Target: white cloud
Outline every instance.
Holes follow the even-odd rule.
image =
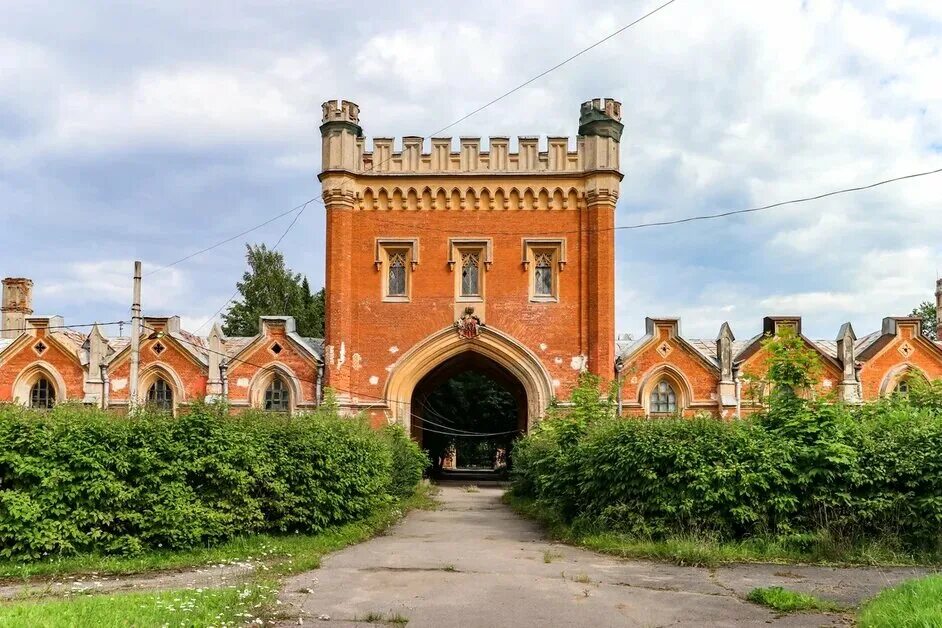
[[[116,216],[130,210],[183,226],[171,241],[184,252],[200,248],[234,208],[261,220],[317,193],[309,175],[318,169],[320,101],[344,97],[361,104],[361,121],[368,136],[416,134],[440,128],[643,13],[641,4],[527,3],[488,2],[464,6],[419,2],[404,6],[377,5],[351,22],[340,21],[329,6],[237,8],[194,36],[186,10],[169,4],[159,21],[114,23],[96,41],[70,48],[49,20],[37,19],[33,31],[12,29],[0,43],[0,164],[28,170],[30,183],[0,179],[0,209],[31,220],[30,200],[43,195],[47,163],[70,172],[54,189],[68,195],[72,226],[114,202]],[[574,134],[580,101],[600,95],[622,99],[624,121],[622,201],[617,211],[620,224],[744,208],[937,167],[942,159],[942,61],[940,4],[915,0],[782,2],[726,1],[722,3],[677,3],[447,132],[452,135]],[[638,331],[646,314],[680,314],[687,333],[709,337],[728,319],[740,336],[757,329],[762,315],[788,311],[806,315],[805,328],[829,338],[835,325],[851,317],[861,329],[930,297],[942,239],[938,176],[740,218],[619,235],[617,311],[620,329]],[[87,252],[114,245],[86,232],[87,243],[65,258],[47,297],[68,312],[97,292],[114,304],[127,303],[129,284],[121,262],[89,262]],[[231,271],[186,264],[179,280],[147,298],[196,319],[218,307],[242,265],[240,248],[211,253],[231,257]],[[170,167],[145,155],[155,149],[199,155],[176,207],[166,201]],[[284,242],[288,259],[307,259],[322,240],[322,223],[305,218],[306,235]],[[127,37],[167,43],[122,49],[142,55],[110,65],[103,51],[119,49]],[[154,177],[123,171],[125,156],[140,153]],[[216,170],[212,166],[235,155],[251,162]],[[125,185],[135,190],[114,200],[105,193]],[[5,133],[3,115],[10,111],[19,127]],[[75,164],[101,164],[89,175]],[[149,233],[128,245],[147,247]],[[17,244],[0,256],[21,257]]]

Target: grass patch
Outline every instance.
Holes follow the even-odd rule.
[[[555,560],[560,559],[564,556],[560,552],[553,550],[545,550],[543,554],[543,561],[548,564],[553,562]]]
[[[25,565],[21,568],[44,566],[46,571],[29,575],[60,575],[91,572],[124,574],[219,563],[246,560],[259,561],[265,568],[244,585],[218,589],[74,596],[0,604],[0,626],[84,627],[111,626],[228,626],[243,625],[259,618],[265,620],[273,615],[281,577],[317,568],[324,555],[366,540],[380,533],[412,509],[435,509],[434,488],[424,484],[411,496],[383,508],[365,520],[326,530],[319,535],[263,536],[248,538],[199,552],[171,552],[145,555],[132,559],[119,559],[96,556],[79,556],[58,562]],[[383,623],[404,625],[409,620],[397,614],[383,617]],[[107,566],[117,570],[109,572]]]
[[[553,539],[623,558],[651,559],[668,562],[683,566],[714,566],[733,563],[771,563],[785,564],[800,563],[830,565],[895,566],[938,565],[942,562],[942,557],[938,553],[918,555],[901,551],[888,542],[877,540],[852,546],[836,543],[825,537],[803,536],[795,539],[777,538],[757,538],[735,541],[726,541],[689,535],[660,539],[642,538],[625,534],[585,529],[567,524],[556,512],[532,499],[516,495],[511,490],[504,495],[504,501],[518,513],[541,522]]]
[[[392,613],[388,614],[376,612],[371,612],[354,619],[355,622],[372,623],[381,623],[397,625],[406,625],[409,621],[409,619],[398,613]]]
[[[860,628],[926,628],[942,626],[942,575],[937,574],[906,582],[882,592],[863,606],[859,614],[858,620]]]
[[[323,555],[366,539],[395,521],[406,511],[413,509],[435,509],[436,503],[432,498],[433,488],[423,484],[414,495],[383,508],[364,520],[328,529],[316,534],[271,535],[263,534],[236,538],[216,546],[182,551],[152,551],[129,557],[105,556],[97,554],[87,554],[64,557],[50,557],[46,560],[34,562],[0,560],[0,580],[14,580],[87,574],[108,575],[126,575],[157,571],[177,570],[210,565],[250,562],[276,566],[281,569],[290,567],[294,572],[317,568]]]
[[[47,628],[96,628],[100,626],[232,626],[245,624],[257,617],[255,605],[264,605],[274,594],[275,589],[257,584],[238,587],[201,590],[175,590],[151,593],[131,593],[95,596],[84,596],[48,601],[24,601],[0,605],[0,626],[31,626]]]
[[[814,611],[837,612],[847,610],[843,606],[832,601],[822,599],[812,595],[793,591],[776,586],[770,587],[753,589],[747,596],[747,600],[782,612]]]
[[[468,484],[463,487],[463,490],[468,493],[479,493],[479,487],[473,484]]]

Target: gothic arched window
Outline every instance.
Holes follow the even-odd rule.
[[[40,377],[32,386],[30,392],[30,407],[38,409],[49,409],[53,407],[55,403],[55,390],[51,382],[44,377]]]
[[[402,297],[407,296],[406,273],[406,252],[402,250],[396,250],[389,253],[388,272],[387,296],[394,297]]]
[[[173,407],[173,392],[172,388],[167,381],[158,377],[150,387],[147,394],[147,400],[148,404],[158,409],[163,410],[172,411]]]
[[[650,412],[662,414],[674,413],[677,409],[676,396],[674,389],[668,381],[662,380],[655,386],[650,395]]]
[[[534,295],[538,297],[551,297],[555,295],[553,285],[553,251],[537,251],[535,255],[534,276]]]
[[[910,391],[910,381],[908,377],[904,377],[899,380],[894,390],[894,393],[900,395],[908,395]]]
[[[288,412],[290,405],[290,394],[284,380],[280,377],[276,375],[269,384],[266,390],[264,400],[264,409],[267,411],[282,412]]]
[[[463,252],[461,258],[462,270],[461,285],[461,289],[460,293],[462,297],[480,296],[480,253],[476,252]]]

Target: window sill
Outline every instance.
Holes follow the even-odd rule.
[[[531,296],[529,300],[532,303],[559,303],[559,298],[555,296]]]
[[[385,296],[381,301],[388,303],[407,303],[411,301],[410,297],[406,296]]]
[[[455,298],[455,302],[466,303],[484,303],[484,298],[480,296],[459,296]]]

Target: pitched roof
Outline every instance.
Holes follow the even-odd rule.
[[[308,345],[313,353],[317,356],[319,360],[323,361],[323,355],[324,339],[320,338],[308,337],[302,337],[303,341]]]

